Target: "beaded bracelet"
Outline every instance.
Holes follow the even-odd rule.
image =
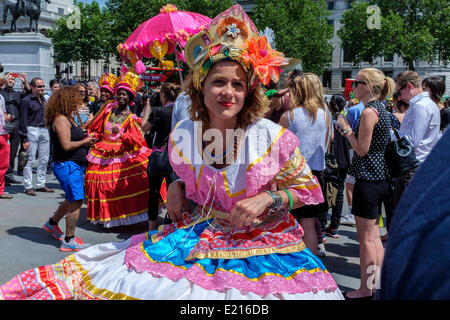
[[[273,201],[272,205],[269,206],[269,209],[273,208],[275,206],[276,200],[276,199],[273,193],[267,190],[268,191],[264,191],[271,196]]]
[[[273,213],[278,211],[282,208],[283,204],[283,199],[279,194],[275,194],[269,191],[264,191],[267,193],[272,197],[273,201],[272,205],[270,206],[269,207],[269,213]]]

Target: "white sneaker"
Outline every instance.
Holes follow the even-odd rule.
[[[356,222],[353,214],[350,213],[343,217],[341,217],[340,224],[343,225],[352,225],[350,226],[356,225]]]
[[[319,243],[321,244],[318,244],[317,252],[317,256],[321,257],[325,257],[326,256],[326,252],[325,247],[323,243]]]

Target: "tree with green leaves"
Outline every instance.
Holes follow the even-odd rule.
[[[56,26],[49,30],[48,34],[54,46],[54,57],[57,61],[67,63],[73,61],[80,61],[84,64],[88,65],[88,75],[90,79],[90,62],[108,58],[108,54],[105,48],[108,40],[106,36],[108,33],[108,24],[104,14],[101,10],[97,2],[93,1],[90,5],[75,1],[74,4],[79,7],[79,12],[75,11],[71,15],[62,17],[56,21]],[[72,24],[75,15],[78,23]]]
[[[419,60],[431,63],[436,58],[442,63],[447,64],[450,58],[450,49],[448,38],[450,31],[450,4],[447,0],[371,0],[367,2],[355,2],[351,9],[345,12],[341,21],[342,26],[337,33],[342,42],[342,46],[355,65],[361,62],[372,62],[378,57],[396,54],[402,58],[410,70],[415,70],[415,61]],[[369,19],[379,19],[379,27],[371,27]]]
[[[328,24],[328,13],[325,1],[321,0],[279,0],[275,1],[269,0],[256,0],[256,5],[253,11],[253,20],[259,30],[263,30],[267,27],[273,30],[276,44],[276,49],[283,52],[286,57],[297,58],[301,60],[303,72],[311,72],[321,75],[324,68],[326,68],[332,60],[332,56],[333,48],[331,42],[333,35],[333,27]]]

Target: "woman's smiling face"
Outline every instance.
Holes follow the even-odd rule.
[[[123,89],[120,89],[117,94],[117,100],[120,106],[121,105],[128,105],[130,103],[130,99],[129,95],[127,91]]]
[[[236,117],[238,113],[242,110],[247,92],[247,76],[243,69],[237,62],[231,61],[222,61],[214,64],[204,81],[203,86],[204,103],[208,109],[209,119],[218,118],[224,120],[230,120]]]

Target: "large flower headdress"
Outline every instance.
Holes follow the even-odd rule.
[[[281,66],[288,64],[282,53],[272,49],[265,36],[261,37],[256,27],[241,7],[240,5],[235,5],[213,19],[209,26],[190,38],[186,44],[185,49],[186,62],[193,72],[193,78],[194,86],[199,90],[204,79],[215,62],[231,59],[240,63],[249,76],[249,88],[253,87],[259,82],[267,85],[271,80],[278,82],[281,70]]]

